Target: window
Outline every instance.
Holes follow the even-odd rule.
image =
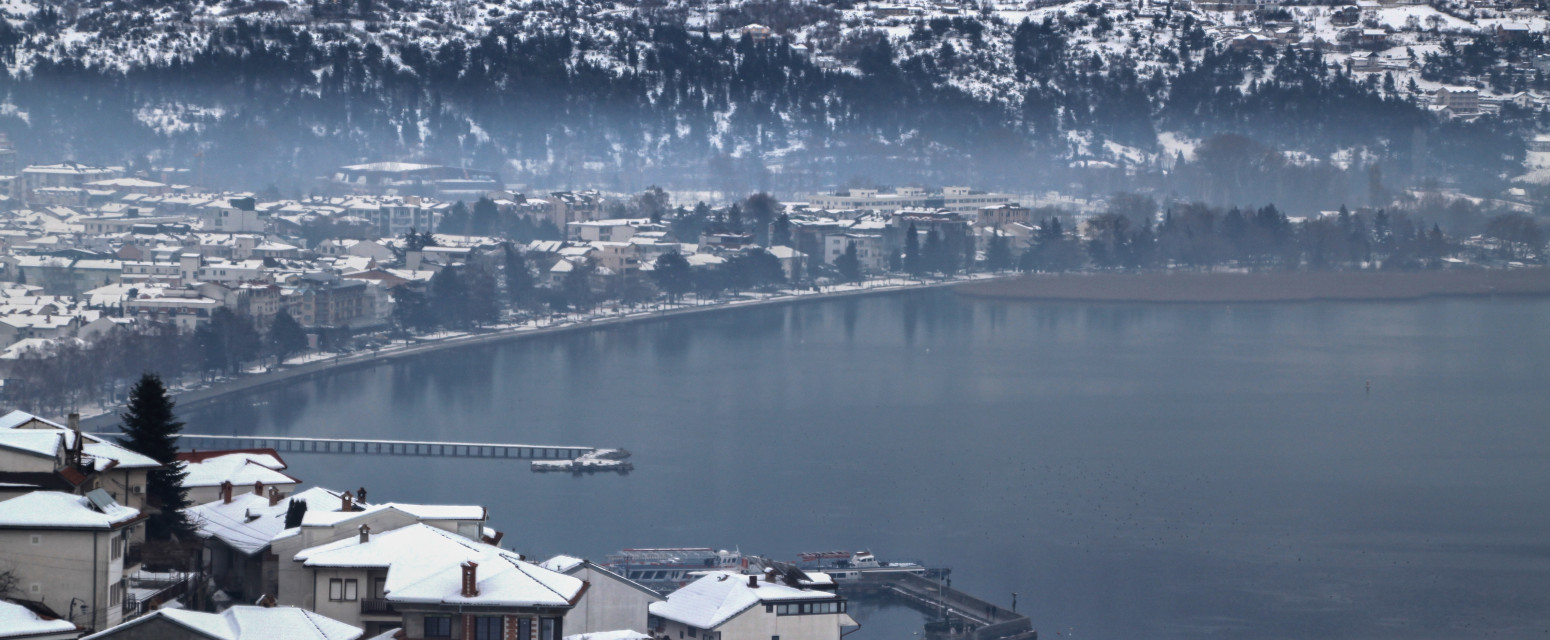
[[[557,618],[542,618],[540,622],[540,640],[558,640],[562,637],[561,626],[561,620]]]
[[[451,637],[451,617],[447,615],[428,615],[424,617],[424,636],[428,638],[447,638]]]
[[[354,579],[336,579],[330,579],[329,588],[329,599],[333,601],[354,601],[358,599],[358,580]]]
[[[693,638],[697,637],[697,629],[693,627],[689,627],[687,630],[688,637]]]
[[[502,628],[503,618],[498,616],[479,616],[474,619],[475,623],[475,640],[503,640],[503,630]]]
[[[533,627],[531,618],[519,618],[517,626],[517,636],[516,640],[532,640],[532,633]]]

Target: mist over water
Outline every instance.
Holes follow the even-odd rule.
[[[912,559],[952,566],[954,586],[1008,605],[1013,591],[1045,638],[1526,636],[1550,629],[1550,464],[1546,352],[1550,351],[1550,300],[1442,300],[1404,303],[1211,306],[1037,304],[969,300],[939,291],[687,317],[435,354],[411,362],[339,374],[183,410],[188,431],[628,447],[637,469],[628,476],[532,474],[524,461],[286,454],[292,473],[310,483],[342,489],[367,486],[372,501],[484,504],[508,545],[539,559],[561,552],[597,558],[626,546],[717,546],[786,559],[807,550],[872,548],[884,559]],[[851,639],[907,638],[920,617],[883,611]]]

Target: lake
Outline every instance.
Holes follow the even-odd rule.
[[[628,448],[636,470],[628,475],[533,474],[522,461],[286,454],[293,475],[335,489],[368,488],[371,501],[486,504],[507,545],[540,559],[561,551],[596,559],[625,546],[712,546],[789,559],[799,551],[870,548],[881,557],[951,565],[954,585],[1004,605],[1017,598],[1044,638],[1542,636],[1550,622],[1550,302],[1544,299],[1447,299],[1416,302],[1241,305],[1050,304],[966,299],[941,290],[682,317],[427,355],[411,362],[347,371],[184,410],[189,432],[512,442]],[[854,640],[906,640],[921,621],[917,614],[870,610]]]

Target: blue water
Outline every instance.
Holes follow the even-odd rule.
[[[637,470],[628,476],[533,474],[519,461],[288,454],[294,475],[336,489],[367,486],[372,500],[486,504],[509,545],[538,558],[561,551],[596,558],[626,546],[718,546],[786,558],[806,549],[869,548],[881,555],[951,565],[955,586],[1028,612],[1045,638],[1517,637],[1550,633],[1550,301],[1523,299],[1231,306],[1051,304],[966,300],[947,292],[924,292],[688,317],[429,355],[412,362],[344,372],[183,411],[191,432],[501,441],[629,448]],[[906,640],[922,618],[904,610],[882,610],[852,640]]]

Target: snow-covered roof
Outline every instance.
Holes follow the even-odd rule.
[[[231,503],[219,500],[189,508],[186,513],[198,536],[218,539],[240,552],[251,555],[266,549],[272,540],[284,530],[285,515],[292,501],[307,502],[309,514],[313,510],[338,509],[339,499],[324,490],[315,488],[281,500],[271,507],[267,498],[249,492],[233,496]]]
[[[584,586],[582,581],[521,560],[517,554],[424,524],[414,525],[370,535],[365,543],[355,536],[298,552],[294,558],[308,567],[386,568],[388,572],[385,587],[388,601],[496,606],[570,606]],[[461,565],[466,562],[476,562],[478,594],[472,597],[461,596]]]
[[[96,470],[102,470],[110,466],[120,469],[129,468],[154,468],[162,466],[156,460],[90,434],[84,434],[83,453],[94,458]],[[13,411],[0,417],[0,433],[9,434],[38,432],[55,435],[54,443],[59,443],[58,434],[63,434],[62,446],[74,446],[74,432],[64,425],[21,411]],[[54,449],[35,450],[46,455],[54,455]]]
[[[267,607],[238,605],[218,614],[176,609],[161,609],[109,630],[89,636],[84,640],[90,640],[116,635],[124,629],[156,619],[164,619],[204,637],[216,640],[268,640],[278,638],[289,640],[356,640],[364,634],[362,629],[312,612],[294,607]]]
[[[572,635],[565,636],[565,640],[642,640],[649,639],[651,636],[632,630],[617,630],[615,631],[606,631]]]
[[[648,607],[651,614],[702,629],[713,629],[746,610],[762,602],[837,599],[838,595],[831,592],[800,589],[781,584],[759,580],[757,588],[748,586],[749,576],[725,571],[713,571],[673,593],[665,601],[653,603]]]
[[[584,559],[566,555],[557,555],[539,565],[554,572],[567,573],[573,569],[585,563]]]
[[[103,500],[103,508],[97,508],[88,497],[53,491],[34,491],[0,502],[0,528],[41,529],[78,529],[109,530],[139,518],[139,510],[118,504],[110,499]],[[105,492],[101,497],[106,498]]]
[[[11,638],[60,633],[68,633],[78,630],[75,625],[67,621],[55,618],[46,619],[28,607],[0,599],[0,638]]]
[[[186,477],[183,483],[184,487],[199,487],[218,486],[225,481],[239,487],[261,482],[266,485],[298,485],[299,480],[279,471],[286,467],[272,455],[258,453],[236,452],[196,462],[185,462]]]
[[[417,171],[440,168],[440,165],[421,164],[401,162],[378,162],[372,163],[344,166],[340,168],[347,171],[370,172],[387,172],[391,173]]]

